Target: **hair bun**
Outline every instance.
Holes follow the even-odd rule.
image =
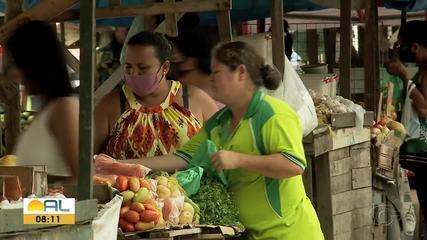
[[[282,81],[282,77],[279,71],[273,66],[269,64],[265,64],[261,67],[260,71],[263,82],[264,87],[270,90],[274,90],[278,88],[281,81]]]

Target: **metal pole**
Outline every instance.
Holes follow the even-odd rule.
[[[93,98],[94,86],[95,56],[95,0],[86,0],[84,1],[80,1],[80,9],[81,13],[80,20],[80,40],[81,44],[80,53],[80,92],[79,97],[80,101],[79,124],[79,162],[78,185],[78,200],[91,199],[93,194],[92,173],[93,142],[94,102]]]

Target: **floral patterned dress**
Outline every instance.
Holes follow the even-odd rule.
[[[125,112],[121,115],[110,133],[106,143],[105,153],[117,159],[130,159],[157,156],[171,153],[182,146],[200,130],[201,124],[195,116],[186,108],[177,103],[178,94],[182,86],[180,82],[172,81],[170,92],[164,101],[159,106],[147,107],[140,104],[131,90],[125,84],[122,89],[126,97],[128,103]]]

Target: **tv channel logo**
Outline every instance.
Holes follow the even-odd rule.
[[[75,224],[75,198],[65,198],[61,199],[57,198],[24,198],[23,203],[23,223],[26,224]]]

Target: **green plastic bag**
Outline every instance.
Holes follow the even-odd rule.
[[[191,196],[195,194],[199,191],[200,187],[200,182],[204,172],[203,168],[199,167],[194,167],[188,169],[184,171],[180,171],[176,173],[176,177],[181,187],[186,191],[187,195],[187,196]]]
[[[218,178],[223,185],[228,186],[228,183],[225,175],[222,171],[218,173],[212,165],[211,160],[211,155],[217,152],[217,148],[215,144],[211,140],[207,140],[202,143],[190,162],[189,163],[190,167],[202,167],[204,171],[216,178]]]

